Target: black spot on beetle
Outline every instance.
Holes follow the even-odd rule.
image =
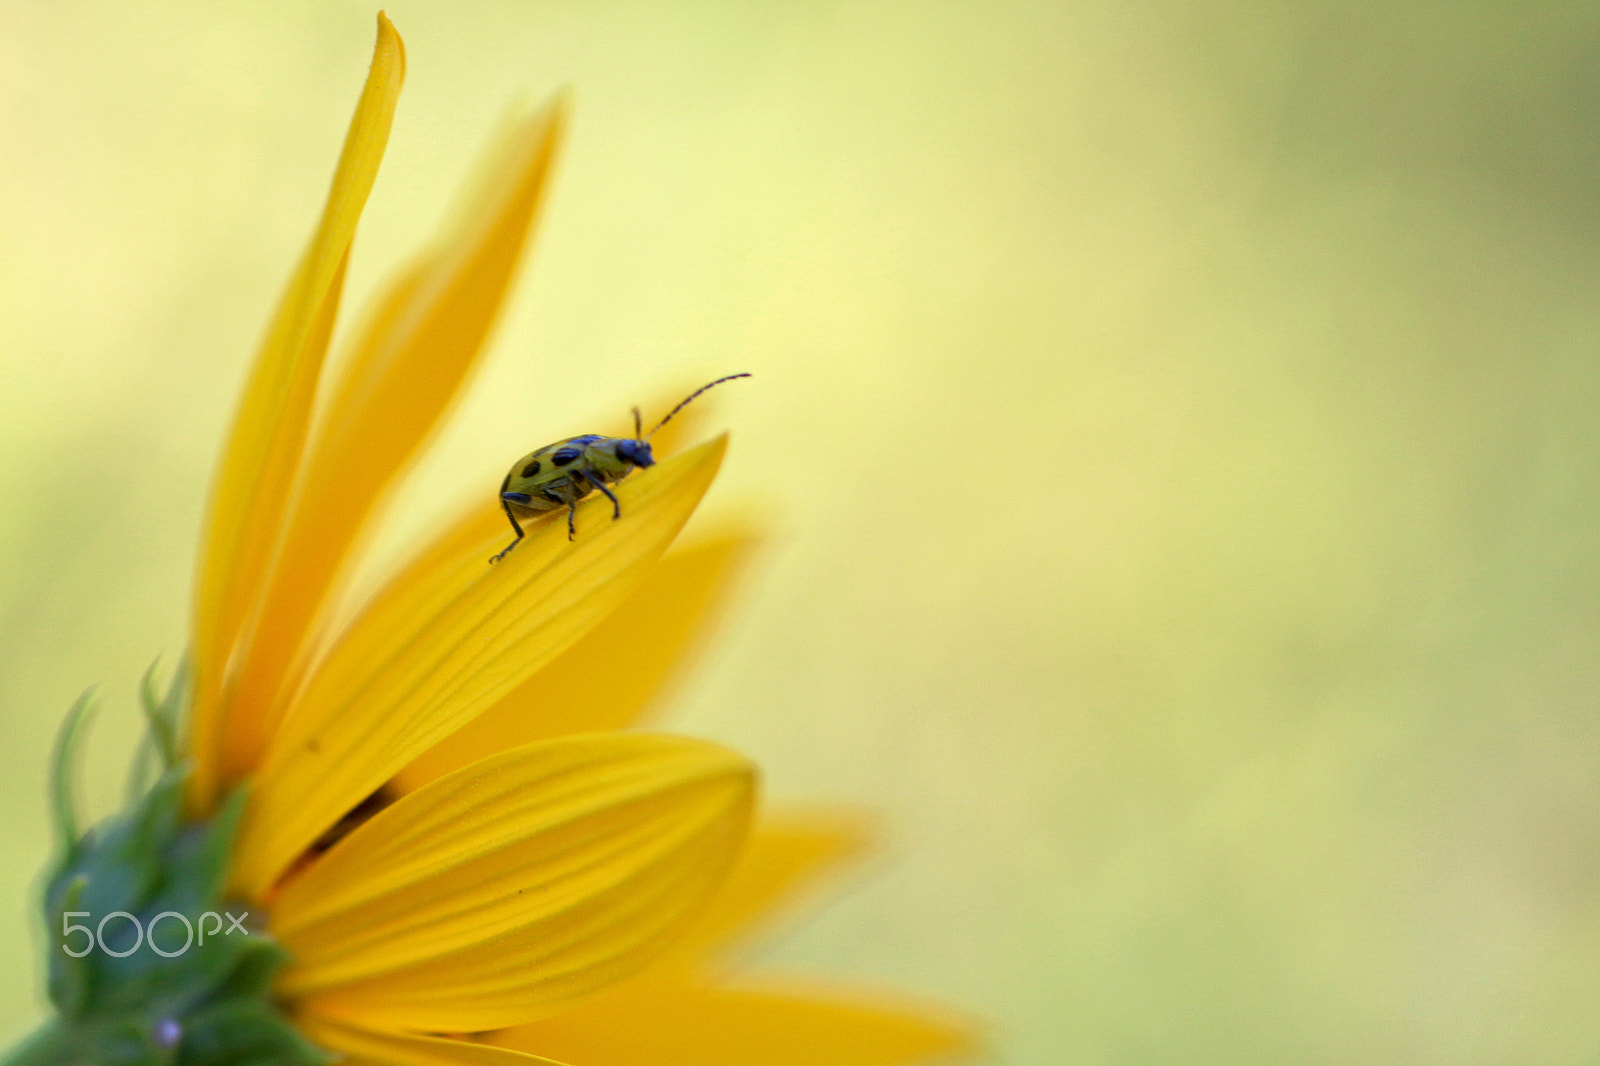
[[[541,463],[537,460],[532,460],[521,471],[519,476],[522,478],[529,478],[538,474],[541,468]]]
[[[563,448],[554,453],[552,460],[555,465],[559,467],[564,467],[575,461],[580,457],[582,453],[581,449],[575,448]]]

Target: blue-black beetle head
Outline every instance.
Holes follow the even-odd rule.
[[[647,468],[655,464],[650,444],[644,440],[634,439],[622,439],[617,442],[615,452],[619,458],[641,468]]]

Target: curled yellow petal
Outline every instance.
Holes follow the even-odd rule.
[[[252,636],[230,682],[231,726],[224,742],[224,776],[243,776],[260,760],[294,684],[289,671],[346,556],[372,509],[431,432],[467,378],[502,305],[542,199],[566,122],[565,98],[559,98],[546,109],[516,122],[485,172],[491,180],[476,188],[462,219],[423,262],[400,277],[367,324],[309,448],[277,564],[268,576]]]
[[[272,905],[273,928],[294,959],[277,990],[312,1011],[369,1026],[458,1032],[491,1029],[535,1017],[556,1002],[613,982],[648,962],[722,881],[743,840],[753,796],[753,770],[740,756],[704,741],[635,734],[597,734],[523,746],[433,782],[382,811],[286,885]]]
[[[372,1032],[310,1015],[296,1018],[296,1025],[317,1045],[340,1055],[345,1066],[531,1066],[563,1066],[556,1061],[523,1052],[459,1040],[386,1032]]]
[[[616,729],[634,724],[659,697],[666,684],[685,669],[694,646],[702,641],[732,578],[757,539],[750,533],[733,533],[668,552],[626,601],[573,645],[480,716],[436,745],[400,772],[393,784],[403,793],[507,747],[566,734]]]
[[[234,856],[233,889],[260,899],[278,877],[320,834],[417,756],[478,715],[567,648],[626,599],[677,534],[712,480],[725,449],[725,438],[718,438],[617,484],[623,518],[612,521],[610,502],[596,494],[579,507],[577,537],[570,543],[561,517],[531,524],[522,543],[495,567],[482,560],[439,559],[442,570],[477,575],[444,601],[422,604],[405,595],[381,599],[355,622],[316,670],[255,776]],[[443,587],[422,576],[417,584],[438,594]]]
[[[923,1006],[886,1002],[880,997],[844,999],[836,989],[787,986],[730,988],[650,985],[626,997],[609,996],[538,1021],[487,1035],[494,1045],[555,1056],[585,1066],[757,1066],[898,1066],[939,1061],[976,1050],[970,1026]]]
[[[190,806],[202,811],[214,802],[219,782],[217,759],[223,709],[220,702],[225,670],[245,624],[256,584],[270,566],[311,416],[316,387],[333,322],[350,245],[387,142],[405,66],[403,42],[381,13],[371,70],[350,126],[322,219],[282,299],[259,352],[217,474],[205,522],[196,583],[193,700],[190,735],[194,767],[189,786]]]

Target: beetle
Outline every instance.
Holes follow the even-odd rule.
[[[563,439],[528,454],[511,467],[500,488],[500,502],[515,533],[515,540],[488,561],[496,563],[521,542],[524,532],[518,516],[525,520],[566,506],[569,540],[574,539],[576,504],[597,489],[613,504],[613,521],[621,517],[620,502],[609,486],[625,478],[634,468],[646,468],[655,464],[649,441],[652,436],[694,399],[715,385],[751,375],[740,373],[719,378],[696,390],[673,408],[648,434],[643,434],[639,408],[632,408],[636,435],[632,438],[588,434]]]

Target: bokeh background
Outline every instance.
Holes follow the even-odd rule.
[[[720,391],[711,420],[734,429],[734,449],[707,511],[760,511],[776,531],[722,637],[680,688],[666,723],[732,743],[759,759],[772,796],[876,807],[887,845],[832,901],[757,957],[763,967],[896,986],[988,1019],[995,1063],[1592,1063],[1600,1053],[1600,540],[1600,7],[1560,2],[1182,2],[393,2],[411,70],[385,166],[358,239],[348,307],[431,231],[510,104],[576,86],[576,123],[540,238],[484,374],[395,514],[397,546],[528,449],[688,382],[741,369],[757,378]],[[39,1009],[31,880],[46,851],[42,775],[51,730],[84,684],[105,682],[87,791],[111,805],[134,733],[133,686],[150,659],[182,648],[197,514],[255,337],[312,223],[370,52],[373,8],[344,0],[0,3],[0,941],[0,1036],[21,1032]]]

